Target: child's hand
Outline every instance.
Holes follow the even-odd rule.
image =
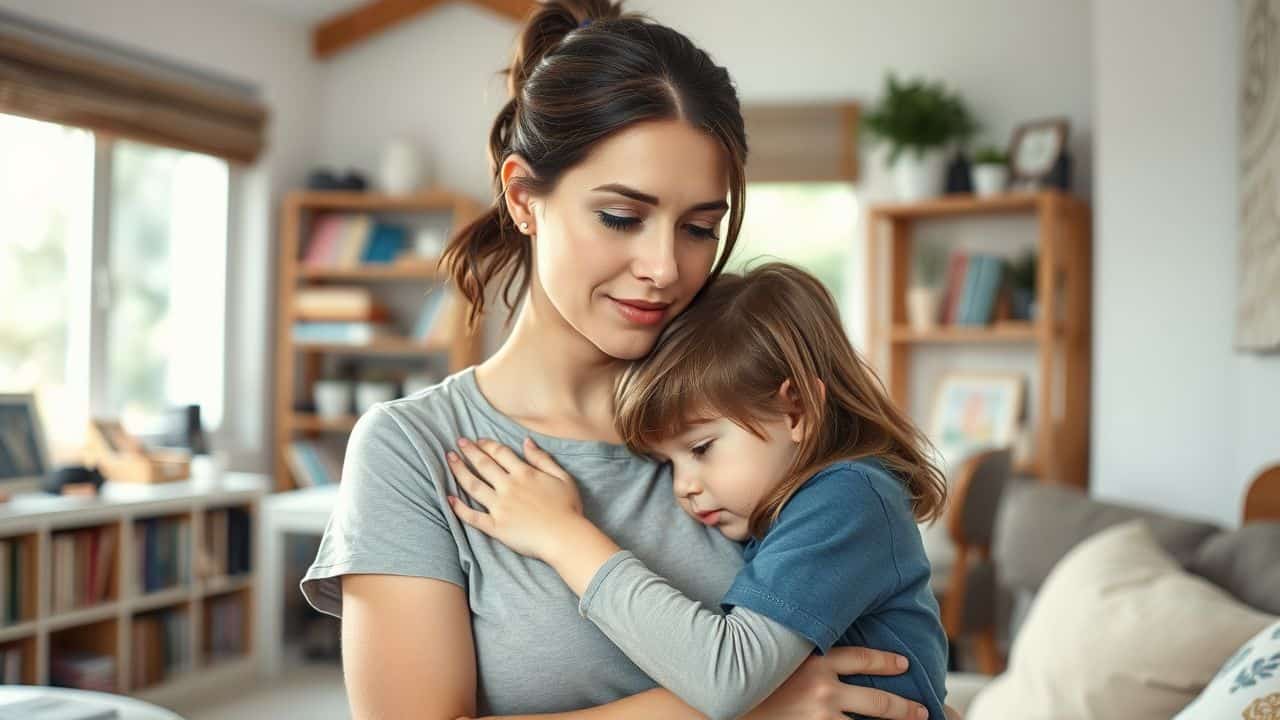
[[[519,553],[549,562],[552,555],[563,546],[566,533],[583,517],[581,500],[574,480],[545,452],[528,439],[524,441],[525,460],[521,458],[509,448],[492,440],[480,440],[475,443],[460,438],[458,446],[476,472],[471,471],[454,452],[448,453],[449,464],[460,486],[485,508],[487,512],[473,509],[451,495],[448,502],[460,520],[498,540]]]

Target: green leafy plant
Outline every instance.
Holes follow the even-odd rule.
[[[1028,251],[1009,263],[1009,277],[1011,286],[1015,289],[1028,291],[1034,293],[1036,288],[1037,268],[1038,263],[1037,254],[1033,251]]]
[[[973,163],[976,165],[993,164],[1004,165],[1008,163],[1008,154],[1003,150],[994,146],[984,146],[974,153]]]
[[[871,134],[890,144],[889,162],[893,165],[904,150],[914,151],[918,157],[927,150],[940,147],[954,140],[964,142],[977,131],[978,126],[959,95],[948,92],[942,82],[930,82],[920,79],[901,82],[892,72],[886,78],[884,96],[865,118],[865,126]]]

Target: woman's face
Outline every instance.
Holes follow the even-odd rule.
[[[716,259],[722,218],[727,211],[728,175],[727,153],[712,136],[681,121],[653,121],[633,125],[598,143],[583,161],[565,172],[550,195],[528,197],[527,206],[532,212],[534,302],[548,302],[564,322],[603,353],[618,359],[637,359],[648,353],[664,326],[688,305],[705,281]]]

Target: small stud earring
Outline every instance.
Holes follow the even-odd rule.
[[[520,229],[525,232],[527,232],[529,227],[529,223],[527,222],[521,222],[520,225]]]

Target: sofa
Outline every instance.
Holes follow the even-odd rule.
[[[1242,527],[1231,529],[1148,510],[1098,501],[1073,488],[1030,482],[1016,482],[1000,486],[990,527],[975,533],[990,539],[981,561],[966,570],[966,586],[956,600],[962,607],[948,607],[964,637],[1003,636],[1014,647],[1010,666],[1016,666],[1020,649],[1024,660],[1036,654],[1035,648],[1019,648],[1019,634],[1030,613],[1040,606],[1038,642],[1071,645],[1072,637],[1054,637],[1053,632],[1070,633],[1071,619],[1044,618],[1045,613],[1060,612],[1065,616],[1094,599],[1059,598],[1051,603],[1038,595],[1061,561],[1094,537],[1137,523],[1157,547],[1150,554],[1167,554],[1182,576],[1179,587],[1223,595],[1211,602],[1228,603],[1240,619],[1232,633],[1202,628],[1224,644],[1210,651],[1204,637],[1193,641],[1194,652],[1166,652],[1169,662],[1205,665],[1216,670],[1231,654],[1223,651],[1280,613],[1280,515],[1272,515],[1277,476],[1273,474],[1266,492],[1250,492],[1254,510]],[[1107,612],[1098,612],[1098,623],[1109,627],[1092,647],[1115,647],[1117,652],[1179,634],[1181,627],[1200,625],[1200,620],[1170,624],[1161,630],[1141,629],[1142,613],[1126,618],[1110,617],[1126,611],[1114,610],[1118,592],[1152,592],[1152,583],[1113,583]],[[994,692],[1014,667],[997,678],[973,673],[953,673],[948,676],[948,703],[972,720],[988,720],[971,714],[976,696]],[[1108,675],[1057,669],[1039,684],[1092,682],[1100,687],[1066,687],[1085,708],[1108,705],[1111,681]],[[1178,691],[1188,698],[1200,692],[1205,672],[1182,679]],[[1077,715],[1062,711],[1043,711],[1041,717],[1108,717],[1106,710]],[[1175,611],[1188,591],[1184,589],[1167,599]],[[1205,620],[1222,617],[1226,611],[1202,611]],[[1138,543],[1142,539],[1131,532],[1125,540]],[[1057,595],[1073,592],[1058,585]],[[1267,711],[1250,717],[1273,717]],[[1141,631],[1146,637],[1125,637]],[[1022,685],[1034,689],[1035,679]],[[1119,680],[1113,692],[1121,693]],[[1094,655],[1112,655],[1105,650]]]

